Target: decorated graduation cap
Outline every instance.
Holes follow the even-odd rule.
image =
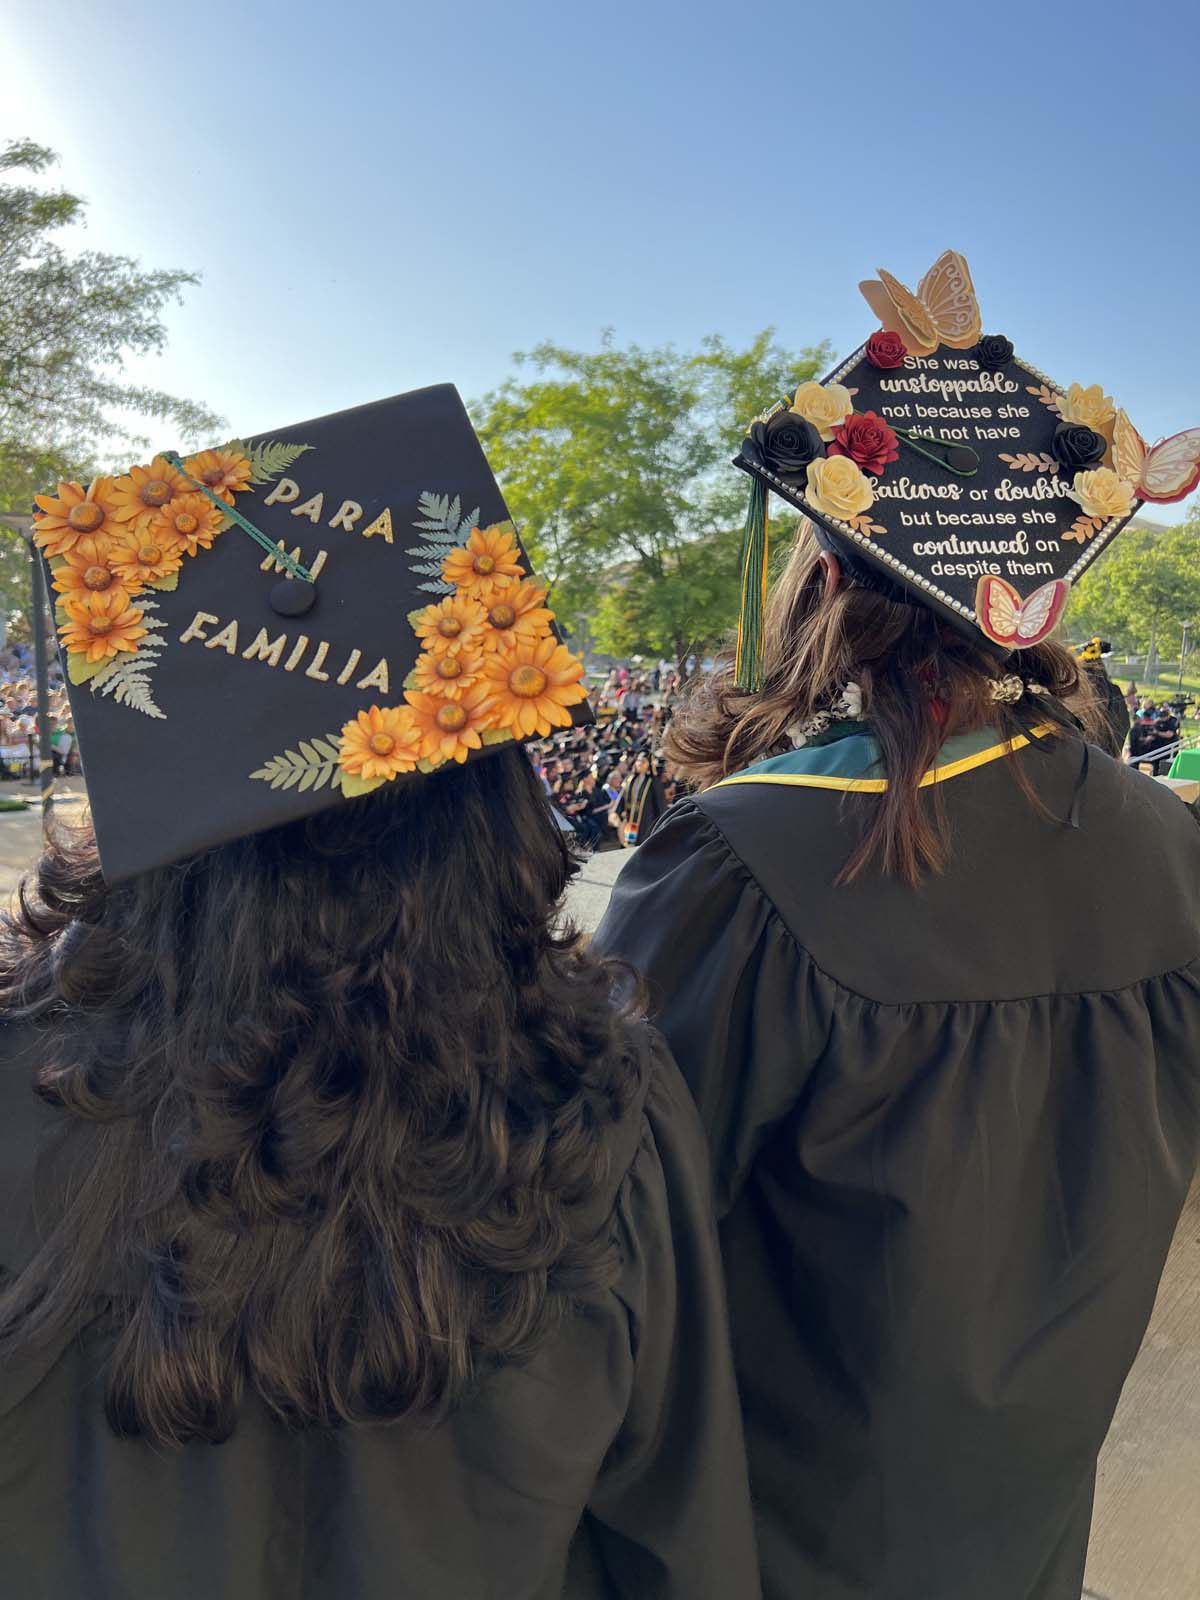
[[[388,785],[417,780],[485,754],[491,747],[590,720],[579,662],[563,644],[457,391],[443,384],[182,457],[169,451],[119,477],[59,485],[56,494],[37,497],[34,537],[46,564],[103,869],[110,883]]]
[[[887,270],[859,286],[881,326],[822,381],[810,381],[755,419],[734,463],[753,476],[743,556],[742,615],[736,671],[738,684],[754,689],[761,683],[761,619],[766,586],[767,506],[771,490],[807,515],[852,580],[896,598],[918,601],[1005,653],[1044,640],[1060,619],[1072,587],[1146,500],[1164,503],[1181,499],[1200,482],[1200,428],[1192,428],[1150,447],[1100,383],[1062,387],[1022,356],[1004,334],[986,332],[968,264],[961,255],[948,249],[911,290]]]

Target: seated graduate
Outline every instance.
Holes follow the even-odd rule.
[[[619,971],[551,922],[572,862],[520,740],[588,719],[579,665],[558,638],[456,391],[445,385],[338,415],[45,497],[35,530],[55,592],[96,831],[52,840],[0,947],[0,1593],[63,1600],[116,1595],[161,1600],[444,1600],[757,1596],[760,1590],[703,1135],[691,1098]]]
[[[999,336],[982,337],[965,261],[949,252],[882,331],[823,384],[809,384],[754,425],[738,461],[753,473],[740,660],[701,684],[668,731],[665,752],[700,792],[674,806],[623,872],[594,946],[633,961],[649,980],[653,1012],[697,1098],[711,1143],[763,1572],[769,1600],[1079,1600],[1098,1452],[1144,1329],[1200,1148],[1200,832],[1174,795],[1102,753],[1063,705],[1081,695],[1081,664],[1050,636],[1070,586],[1142,498],[1194,482],[1195,465],[1146,451],[1099,388],[1056,391]],[[807,515],[763,619],[767,490]],[[953,418],[981,400],[1018,413],[1004,444]],[[933,395],[954,427],[909,428],[913,395]],[[1014,581],[1036,546],[1040,586],[1024,596]],[[919,508],[958,505],[958,531]]]

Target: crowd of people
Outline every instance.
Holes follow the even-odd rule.
[[[33,647],[26,642],[0,649],[0,780],[9,781],[34,778],[38,770],[37,691]],[[48,675],[51,751],[56,776],[79,769],[72,718],[61,666],[56,652],[51,651]]]
[[[1131,684],[1125,695],[1130,717],[1130,730],[1128,738],[1128,760],[1133,765],[1149,764],[1155,775],[1162,775],[1169,770],[1181,736],[1181,717],[1188,703],[1181,697],[1174,700],[1157,702],[1149,695],[1139,695],[1135,684]]]

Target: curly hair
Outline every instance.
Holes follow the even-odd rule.
[[[87,1141],[64,1210],[33,1261],[0,1295],[0,1356],[83,1325],[97,1302],[107,1305],[115,1339],[106,1379],[107,1417],[114,1431],[168,1445],[229,1436],[247,1390],[292,1426],[444,1415],[484,1370],[531,1353],[577,1296],[609,1281],[614,1265],[596,1198],[608,1182],[612,1126],[636,1099],[650,1059],[646,1027],[623,970],[588,955],[576,933],[551,922],[572,863],[524,752],[514,749],[396,792],[383,791],[106,889],[92,836],[52,842],[0,934],[0,1014],[38,1029],[36,1093],[66,1114],[67,1138]]]
[[[947,738],[994,724],[1005,739],[1025,733],[1031,722],[1052,721],[1058,735],[1077,736],[1080,728],[1098,738],[1102,724],[1094,696],[1072,652],[1050,640],[1002,659],[981,640],[940,621],[927,606],[895,600],[848,580],[828,596],[822,553],[808,523],[802,520],[793,552],[769,599],[765,618],[763,690],[754,694],[735,687],[731,661],[694,683],[664,737],[663,752],[689,784],[702,789],[769,756],[791,749],[786,730],[826,706],[848,680],[857,680],[863,692],[864,715],[879,746],[889,789],[861,810],[866,823],[861,844],[848,863],[841,881],[852,881],[873,865],[915,886],[924,871],[940,871],[947,857],[940,788],[920,786]],[[1011,673],[1048,691],[1032,712],[1028,698],[1014,708],[991,698],[992,681]],[[1040,804],[1018,764],[1011,763],[1014,779],[1034,805]]]

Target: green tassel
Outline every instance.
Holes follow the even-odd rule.
[[[737,687],[754,692],[760,691],[763,684],[763,623],[767,586],[768,540],[768,489],[756,476],[752,481],[743,539],[740,618],[736,653],[734,682]]]

